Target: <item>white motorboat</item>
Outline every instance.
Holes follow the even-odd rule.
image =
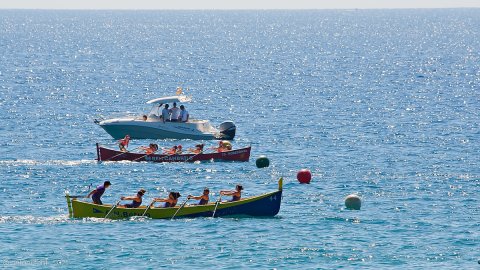
[[[179,139],[208,140],[216,139],[225,140],[231,140],[235,137],[236,127],[232,121],[226,121],[220,124],[218,128],[213,127],[208,120],[190,119],[186,122],[163,121],[160,117],[161,113],[161,105],[176,102],[177,104],[191,101],[191,98],[184,95],[177,95],[175,96],[163,97],[150,100],[146,104],[154,104],[149,114],[141,116],[117,118],[104,120],[94,120],[99,125],[109,134],[116,139],[124,138],[128,134],[133,139],[164,139],[168,138]]]

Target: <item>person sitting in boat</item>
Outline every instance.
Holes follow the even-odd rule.
[[[140,189],[135,196],[123,196],[119,199],[124,200],[131,200],[132,202],[128,204],[120,205],[117,207],[124,208],[138,208],[142,203],[142,199],[143,195],[146,193],[146,190],[142,189]]]
[[[148,118],[147,115],[143,115],[142,119],[144,120],[142,121],[147,121]]]
[[[178,145],[175,153],[178,154],[182,154],[182,145]]]
[[[188,151],[195,154],[199,154],[203,152],[204,144],[197,144],[194,149],[188,149]]]
[[[230,142],[228,141],[219,141],[219,145],[216,149],[215,146],[213,149],[217,151],[218,152],[224,152],[232,150],[232,146]]]
[[[164,109],[162,109],[162,113],[161,114],[160,119],[162,119],[163,123],[168,122],[172,121],[171,120],[170,117],[171,119],[171,111],[169,108],[168,110],[169,106],[168,104],[165,104]]]
[[[177,106],[176,101],[175,103],[174,101],[173,106],[171,110],[171,120],[172,122],[176,122],[179,121],[180,111],[180,110]]]
[[[127,135],[123,138],[125,139],[118,140],[119,144],[120,151],[124,152],[128,152],[127,151],[126,147],[127,148],[129,143],[130,137],[131,136]]]
[[[189,194],[187,198],[190,199],[200,200],[197,205],[204,205],[208,204],[209,200],[209,190],[208,188],[204,188],[203,193],[201,196],[196,196],[190,195]]]
[[[164,202],[163,208],[173,207],[176,206],[178,199],[181,196],[179,192],[170,192],[168,198],[154,198],[152,204],[156,202]],[[152,206],[153,208],[153,205]]]
[[[181,122],[188,122],[189,118],[189,114],[187,110],[186,110],[184,105],[181,105],[180,108],[180,114],[178,120]]]
[[[147,147],[142,146],[141,149],[145,151],[145,154],[149,155],[154,153],[158,150],[158,146],[159,145],[151,143],[153,144],[149,144],[149,146]]]
[[[164,154],[171,155],[175,155],[177,152],[177,148],[178,148],[175,144],[173,147],[164,151]]]
[[[106,181],[102,184],[104,185],[99,185],[96,189],[91,191],[87,196],[89,198],[91,197],[94,204],[102,205],[101,197],[104,193],[107,188],[111,186],[111,185],[110,181]]]
[[[235,190],[224,190],[220,191],[220,195],[232,196],[232,200],[229,201],[239,201],[241,198],[241,192],[243,189],[242,185],[236,185],[236,186]]]

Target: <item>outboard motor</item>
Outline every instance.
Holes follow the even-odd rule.
[[[219,127],[219,132],[220,130],[221,135],[219,139],[233,140],[233,139],[235,136],[236,131],[236,127],[234,123],[231,121],[226,121],[222,123],[221,123]]]

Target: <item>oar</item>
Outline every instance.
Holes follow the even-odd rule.
[[[202,152],[196,154],[187,159],[188,160],[186,160],[182,162],[187,162],[197,156],[201,154],[203,154],[203,150]]]
[[[213,213],[212,218],[216,216],[215,215],[219,202],[220,204],[221,198],[222,195],[220,194],[219,198],[216,202],[216,203]]]
[[[112,157],[106,159],[103,161],[108,161],[112,159],[125,154],[128,153],[132,152],[132,151],[137,149],[141,147],[137,147],[129,151],[123,152]]]
[[[151,207],[152,205],[153,207],[153,205],[155,201],[156,200],[152,200],[152,202],[148,205],[146,209],[141,216],[142,217],[144,217],[146,213]]]
[[[190,198],[187,197],[187,198],[184,203],[180,206],[174,214],[171,219],[173,220],[177,214],[180,210],[181,209],[184,207]]]
[[[187,162],[197,156],[201,154],[210,154],[215,153],[214,151],[210,151],[210,152],[205,151],[204,153],[203,149],[200,153],[196,154],[184,161],[185,162]],[[213,148],[209,148],[207,149],[211,149]]]
[[[116,203],[109,211],[105,216],[104,218],[107,218],[112,211],[120,204],[121,200],[117,201]]]

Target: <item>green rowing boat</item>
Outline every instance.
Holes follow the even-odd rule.
[[[175,216],[175,218],[180,217],[190,218],[197,217],[212,217],[214,210],[215,212],[215,217],[232,216],[274,216],[279,213],[282,196],[282,189],[283,181],[281,177],[278,183],[278,190],[260,195],[246,198],[233,202],[228,201],[220,202],[215,211],[216,203],[214,202],[204,205],[186,205],[183,207],[179,206],[167,208],[148,208],[144,205],[137,208],[117,208],[112,205],[99,205],[84,201],[78,200],[79,196],[71,196],[67,194],[66,197],[70,218],[85,218],[89,217],[104,218],[108,213],[108,218],[113,219],[122,219],[134,216],[145,216],[154,219],[169,219]]]

